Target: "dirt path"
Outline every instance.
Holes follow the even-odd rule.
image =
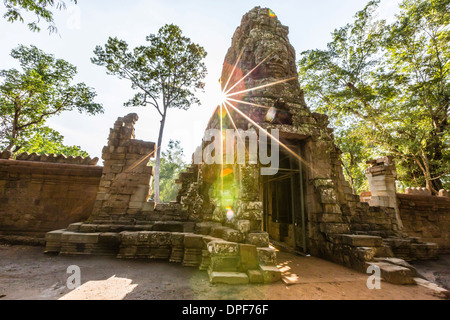
[[[11,246],[0,245],[0,298],[5,299],[50,299],[71,298],[84,299],[94,297],[100,299],[145,299],[149,300],[202,299],[224,300],[237,299],[268,300],[267,299],[398,299],[406,300],[415,299],[437,299],[428,289],[414,285],[402,286],[381,282],[381,290],[369,290],[366,286],[367,275],[352,270],[336,264],[313,257],[301,257],[282,252],[278,252],[278,261],[285,274],[296,274],[299,278],[299,284],[287,286],[282,282],[269,285],[247,285],[235,286],[210,284],[206,272],[163,261],[122,260],[109,257],[91,257],[87,256],[73,257],[43,255],[43,247]],[[71,275],[66,272],[69,265],[80,266],[82,286],[75,293],[66,287],[67,278]]]

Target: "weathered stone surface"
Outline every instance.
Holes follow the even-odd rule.
[[[211,228],[216,227],[220,227],[221,225],[220,223],[216,222],[200,222],[195,224],[195,232],[199,234],[206,235],[210,234],[211,230]]]
[[[247,275],[248,274],[236,272],[219,272],[213,271],[215,272],[210,272],[210,282],[214,284],[220,283],[225,284],[232,284],[236,285],[241,284],[247,284],[249,283],[249,279]]]
[[[259,262],[262,265],[275,266],[277,262],[276,259],[276,253],[274,249],[272,248],[257,248],[257,251]]]
[[[184,238],[184,246],[187,248],[203,249],[203,240],[201,235],[187,234],[186,234]]]
[[[119,117],[110,132],[108,140],[108,145],[103,148],[102,157],[104,161],[103,174],[101,179],[97,197],[97,203],[90,218],[91,221],[96,219],[100,216],[116,219],[116,215],[125,215],[132,216],[140,212],[149,212],[153,211],[152,204],[147,202],[150,192],[149,187],[151,178],[153,171],[151,167],[147,167],[148,159],[147,155],[154,151],[155,143],[135,140],[134,133],[134,125],[138,118],[137,114],[129,114],[124,117]]]
[[[182,222],[176,221],[156,221],[153,226],[153,230],[158,231],[178,232],[184,232],[184,225]]]
[[[240,271],[240,261],[239,256],[227,256],[211,255],[210,253],[210,264],[209,268],[210,272],[216,271],[225,272],[236,272]]]
[[[354,247],[379,247],[383,245],[383,242],[381,237],[362,235],[341,235],[343,243]]]
[[[260,266],[260,269],[263,275],[264,283],[272,283],[281,280],[281,271],[275,266]]]
[[[239,250],[240,258],[241,270],[244,271],[252,269],[257,269],[259,263],[257,250],[256,246],[247,244],[239,244]]]
[[[61,242],[82,243],[97,243],[99,238],[100,233],[81,233],[67,232],[63,232],[61,236]]]
[[[213,241],[208,243],[207,248],[211,255],[216,256],[237,256],[239,253],[239,244],[237,243],[222,241]]]
[[[249,233],[247,236],[246,242],[249,244],[256,245],[254,246],[261,247],[268,247],[269,245],[269,237],[268,233],[264,232],[260,232],[258,233]]]
[[[377,262],[384,262],[395,265],[403,267],[411,270],[411,273],[413,277],[417,276],[417,271],[414,267],[404,260],[402,259],[391,257],[384,257],[380,258],[375,258],[374,260]]]
[[[379,267],[381,272],[381,277],[386,281],[390,283],[397,284],[415,284],[414,277],[414,272],[407,268],[400,266],[384,262],[372,262],[367,265],[373,265]]]
[[[227,228],[223,230],[222,237],[224,240],[232,242],[242,242],[244,239],[244,235],[239,231],[231,228]]]
[[[248,270],[247,273],[249,280],[250,283],[259,284],[264,283],[264,279],[263,272],[260,270]]]

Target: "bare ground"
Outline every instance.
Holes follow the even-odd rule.
[[[78,256],[74,257],[44,255],[42,247],[0,245],[0,299],[7,299],[140,299],[152,300],[201,299],[224,300],[245,299],[249,300],[332,299],[379,299],[396,300],[439,299],[428,289],[414,285],[401,286],[382,282],[380,290],[369,290],[366,285],[368,275],[354,271],[345,267],[314,257],[304,257],[278,251],[278,261],[285,276],[298,276],[298,283],[288,286],[282,282],[269,285],[211,285],[206,272],[163,261],[123,260],[107,257]],[[82,286],[74,291],[68,290],[66,283],[69,276],[66,269],[71,265],[80,266]],[[448,256],[441,267],[448,271]]]

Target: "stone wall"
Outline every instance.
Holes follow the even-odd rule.
[[[409,236],[417,237],[426,242],[433,242],[438,244],[440,253],[450,253],[450,197],[440,197],[427,195],[405,194],[397,194],[397,198],[401,219],[403,223],[403,229]]]
[[[24,154],[21,155],[24,160],[0,159],[0,232],[7,234],[26,234],[31,233],[38,234],[65,227],[69,224],[78,221],[86,220],[91,212],[93,207],[103,167],[92,165],[84,165],[68,163],[66,158],[62,157],[58,160],[53,156],[48,156],[40,161],[34,161],[26,159]],[[84,162],[85,158],[72,161]],[[88,160],[92,164],[97,161]]]

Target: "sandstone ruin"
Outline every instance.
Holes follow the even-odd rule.
[[[395,283],[410,283],[416,271],[403,260],[428,259],[436,258],[438,246],[407,235],[403,230],[399,215],[388,188],[382,189],[394,180],[392,159],[388,158],[373,162],[368,172],[371,183],[380,186],[369,201],[361,202],[359,196],[353,194],[344,177],[337,148],[326,115],[311,112],[305,102],[297,77],[294,49],[288,40],[288,30],[268,9],[257,7],[245,14],[232,39],[232,44],[226,55],[221,80],[224,91],[233,86],[231,93],[243,92],[235,95],[226,110],[218,106],[205,129],[246,129],[258,127],[270,131],[278,128],[283,146],[280,150],[280,166],[277,174],[272,176],[260,175],[263,164],[229,164],[225,165],[194,163],[179,176],[180,191],[176,202],[155,205],[149,198],[153,169],[147,164],[155,148],[155,143],[135,140],[134,125],[138,118],[135,113],[118,118],[110,132],[107,145],[102,152],[104,163],[93,207],[86,221],[70,224],[67,228],[49,232],[46,236],[46,252],[73,255],[85,254],[110,255],[120,258],[142,258],[163,259],[208,271],[212,283],[271,283],[280,279],[282,273],[276,266],[276,250],[269,245],[269,239],[296,252],[315,255],[364,272],[370,264],[378,264],[385,280]]]

